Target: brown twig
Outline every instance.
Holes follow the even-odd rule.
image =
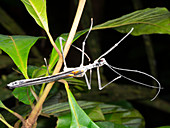
[[[23,124],[23,126],[25,126],[25,122],[26,122],[24,118],[22,116],[15,112],[11,113],[18,118],[20,119]]]

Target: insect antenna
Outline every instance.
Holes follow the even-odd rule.
[[[118,42],[107,51],[98,58],[97,60],[101,59],[103,57],[109,53],[121,43],[127,36],[131,34],[134,29],[135,28],[131,28],[131,30]]]
[[[114,72],[123,78],[124,78],[135,83],[148,87],[155,88],[159,89],[158,90],[158,92],[156,94],[151,100],[152,102],[159,94],[161,89],[163,89],[161,86],[161,85],[158,80],[154,77],[144,72],[136,70],[126,69],[115,67],[111,65],[110,65],[107,63],[105,64]],[[122,71],[133,72],[137,73],[142,74],[151,78],[157,82],[158,86],[158,87],[143,83],[130,78],[123,75],[116,71],[117,70],[121,71],[120,70]]]
[[[91,60],[87,53],[85,51],[84,54],[87,58],[90,63]],[[83,52],[80,48],[72,44],[72,46],[81,52]]]

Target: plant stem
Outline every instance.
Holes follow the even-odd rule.
[[[47,85],[45,89],[38,102],[30,114],[30,116],[28,118],[26,123],[27,127],[27,128],[31,128],[32,126],[36,121],[38,117],[40,110],[41,112],[42,105],[44,102],[53,85],[56,82],[52,82],[48,84]],[[68,38],[64,49],[64,56],[66,57],[67,54],[69,50],[73,39],[75,34],[81,17],[84,7],[86,0],[79,0],[79,3],[75,18]],[[59,60],[57,64],[53,73],[53,75],[59,72],[61,68],[63,62],[61,53],[59,51]],[[58,47],[57,49],[55,48],[56,46],[50,34],[51,33],[47,33],[52,44],[56,50],[57,51]]]
[[[146,50],[149,63],[151,74],[155,77],[157,77],[156,65],[155,60],[154,52],[152,44],[151,39],[148,35],[143,35],[145,46]]]
[[[59,59],[62,59],[62,55],[60,51],[56,45],[49,31],[46,31],[50,41],[52,45],[58,54],[59,55]]]
[[[0,117],[0,121],[1,121],[9,128],[15,128],[13,127],[7,122]]]
[[[22,116],[17,113],[6,107],[3,108],[15,116],[22,121],[23,125],[24,127],[25,125],[25,120]]]
[[[69,35],[67,41],[65,45],[64,52],[64,57],[66,57],[72,43],[72,41],[76,32],[78,25],[80,21],[81,16],[85,5],[86,0],[79,0],[79,3],[75,18],[74,19],[72,27],[69,33]],[[58,73],[61,68],[63,61],[64,60],[60,59],[59,60],[54,70],[54,74]]]
[[[69,50],[73,39],[77,29],[78,25],[80,21],[81,16],[83,11],[86,0],[79,0],[79,3],[76,15],[74,19],[73,24],[68,37],[67,41],[65,45],[64,52],[64,53],[65,58]]]

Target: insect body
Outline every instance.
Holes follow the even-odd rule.
[[[103,54],[91,64],[87,65],[84,65],[84,57],[85,53],[84,52],[85,42],[92,28],[92,23],[91,26],[84,41],[83,40],[82,50],[78,49],[82,52],[82,61],[79,67],[72,68],[68,68],[66,64],[63,52],[62,40],[64,40],[61,36],[59,39],[61,47],[62,54],[64,62],[64,71],[59,73],[55,75],[43,77],[36,78],[30,79],[19,80],[12,82],[7,85],[8,87],[13,88],[27,86],[36,85],[44,83],[47,83],[55,81],[66,78],[77,77],[82,77],[84,76],[89,90],[90,88],[91,90],[91,73],[93,68],[97,68],[97,73],[99,90],[101,90],[111,83],[117,80],[118,79],[123,78],[138,84],[153,88],[158,88],[158,91],[154,98],[151,100],[154,100],[158,95],[160,91],[161,87],[161,86],[158,80],[152,76],[146,73],[141,71],[128,69],[118,68],[111,65],[107,63],[107,61],[103,57],[109,53],[121,43],[133,30],[135,28],[133,28],[117,43],[113,46],[107,51]],[[154,86],[143,83],[130,78],[123,75],[118,72],[120,70],[129,72],[133,72],[141,74],[146,76],[149,77],[157,82],[158,86]],[[118,75],[118,76],[111,81],[107,84],[103,86],[101,85],[101,81],[99,69],[99,68],[104,65],[105,65],[109,67],[112,71]],[[86,73],[89,69],[90,71],[90,79],[88,80]]]

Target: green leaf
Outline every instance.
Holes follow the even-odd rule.
[[[128,126],[112,123],[113,122],[96,122],[97,125],[101,128],[133,128]]]
[[[69,112],[68,114],[61,116],[58,117],[57,124],[57,128],[69,128],[71,123],[71,115]]]
[[[105,118],[102,112],[100,107],[98,106],[92,109],[89,109],[85,111],[87,114],[91,119],[91,120],[96,121],[100,121],[98,120],[103,121],[105,120]]]
[[[133,109],[132,103],[131,105],[128,101],[124,100],[118,100],[120,101],[115,101],[113,102],[115,106],[116,105],[124,107],[122,108]]]
[[[23,36],[12,36],[0,35],[0,48],[9,55],[17,66],[21,71],[25,77],[26,78],[28,78],[27,73],[27,64],[28,56],[30,49],[40,37],[41,39],[42,37]]]
[[[93,121],[98,120],[102,121],[103,119],[104,121],[104,117],[102,113],[100,108],[98,107],[91,109],[86,110],[88,109],[85,110],[86,114],[88,114],[88,115]],[[57,126],[57,128],[62,128],[69,127],[71,123],[71,113],[68,113],[68,114],[61,116],[58,117]],[[79,102],[81,101],[78,102],[81,103],[82,102],[83,104],[84,101]],[[84,103],[88,104],[87,102]],[[91,104],[92,102],[89,104],[89,105]],[[87,106],[89,107],[91,106],[89,106]]]
[[[126,124],[126,125],[131,127],[136,128],[144,127],[145,125],[144,118],[142,116],[137,110],[133,109],[120,108],[116,108],[115,110],[115,108],[111,110],[110,107],[106,109],[109,109],[110,113],[106,114],[104,114],[105,116],[106,121],[115,122],[113,123],[120,124]]]
[[[48,115],[52,115],[56,117],[63,115],[67,114],[65,113],[70,113],[70,110],[68,102],[58,103],[57,104],[56,100],[49,100],[45,102],[42,112],[48,114]],[[77,101],[80,107],[84,109],[92,109],[97,107],[100,103],[98,102],[82,101]]]
[[[59,58],[58,54],[54,48],[52,49],[54,50],[52,50],[49,62],[49,70],[50,72],[58,60]],[[58,47],[61,52],[61,45],[60,47],[59,37],[61,37],[65,40],[67,40],[68,36],[68,33],[67,33],[60,35],[55,41],[56,46]],[[88,29],[81,31],[76,33],[75,35],[72,43],[82,35],[86,33],[88,30]],[[64,41],[62,41],[63,46],[63,48],[66,42]]]
[[[84,87],[88,87],[87,86],[85,82],[85,81],[74,78],[66,78],[65,81],[66,79],[70,86],[71,85],[76,86],[80,87],[80,86]],[[79,89],[80,89],[80,88],[79,87]]]
[[[15,88],[13,92],[12,91],[13,94],[17,99],[25,104],[30,105],[30,102],[33,102],[35,99],[31,92],[29,87],[21,87],[19,88]]]
[[[56,100],[52,100],[52,101],[51,103],[51,99],[49,103],[49,101],[46,102],[44,107],[42,111],[44,113],[49,115],[53,115],[58,117],[57,126],[57,128],[70,127],[71,122],[72,118],[70,111],[69,104],[67,102],[61,103],[56,103]],[[99,118],[97,119],[103,120],[104,116],[101,114],[101,110],[100,109],[96,109],[96,106],[100,103],[98,102],[92,102],[82,101],[78,101],[78,103],[83,109],[87,109],[85,111],[88,115],[90,118],[94,119]],[[94,115],[97,115],[97,117],[94,117]]]
[[[35,78],[45,76],[47,72],[47,68],[45,67],[40,67],[29,65],[28,68],[28,76],[32,77],[30,78]]]
[[[6,107],[2,102],[0,99],[0,108],[4,108],[5,110]]]
[[[141,114],[130,105],[123,107],[122,106],[106,104],[97,102],[83,101],[78,101],[78,103],[80,106],[93,121],[99,121],[103,120],[105,122],[111,122],[115,124],[126,125],[131,127],[132,125],[133,127],[134,128],[140,128],[145,126],[145,123],[143,118]],[[56,100],[50,100],[46,102],[42,111],[44,113],[50,115],[54,115],[52,116],[58,117],[58,123],[57,121],[58,126],[61,126],[61,128],[64,126],[68,126],[69,128],[71,121],[71,114],[70,112],[68,103],[64,102],[65,103],[56,103]],[[103,116],[104,114],[104,118]],[[129,107],[130,106],[132,107]]]
[[[71,92],[68,88],[66,88],[69,102],[70,107],[71,111],[72,119],[70,128],[80,127],[81,128],[99,128],[87,115],[80,107],[77,103],[74,97]]]
[[[21,0],[25,6],[27,10],[30,14],[35,20],[39,26],[43,28],[44,30],[49,31],[48,24],[47,16],[46,11],[46,0]]]
[[[153,33],[166,34],[170,34],[170,27],[169,23],[170,17],[170,12],[165,8],[146,8],[148,9],[139,10],[123,16],[119,18],[111,20],[101,24],[94,26],[92,30],[97,30],[101,29],[114,28],[120,32],[125,33],[129,32],[129,31],[133,26],[134,28],[132,35],[155,34]],[[56,49],[53,49],[50,58],[50,70],[52,69],[58,60],[58,55],[55,50]],[[88,31],[88,29],[81,31],[76,33],[73,42]],[[60,47],[59,38],[57,38],[55,42],[58,48],[60,49]],[[68,37],[68,34],[63,34],[59,37],[63,37],[66,41]],[[65,45],[65,41],[62,41],[63,45]]]
[[[13,94],[17,99],[25,104],[31,105],[30,104],[30,100],[32,103],[35,99],[30,90],[30,87],[21,87],[19,88],[15,88],[13,92]],[[44,76],[46,73],[47,72],[46,67],[43,67],[31,66],[29,64],[28,69],[28,76],[32,78],[37,77]],[[37,92],[38,89],[37,88],[38,86],[34,87],[33,87],[35,91],[35,88]],[[53,90],[50,92],[53,92],[54,88]]]
[[[134,32],[133,30],[132,35],[136,35],[151,34],[155,33],[164,34],[170,34],[170,27],[169,23],[170,19],[170,12],[165,8],[160,8],[156,7],[158,8],[146,8],[148,9],[139,10],[123,16],[119,18],[111,20],[99,25],[95,25],[97,26],[93,27],[93,30],[111,28],[117,28],[115,29],[123,33],[127,33],[133,26],[134,28]]]

